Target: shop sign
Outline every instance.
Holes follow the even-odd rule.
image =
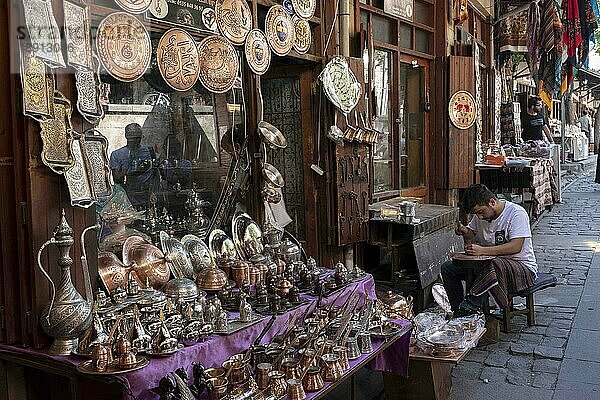
[[[199,1],[197,0],[153,0],[146,14],[149,20],[181,27],[191,30],[210,32],[217,32],[217,24],[215,10],[215,0],[209,0]]]
[[[477,106],[474,98],[468,91],[459,91],[454,93],[450,99],[448,108],[450,121],[451,121],[453,125],[459,129],[468,129],[474,124],[477,113]]]
[[[384,12],[385,12],[406,20],[413,21],[414,0],[384,0]]]

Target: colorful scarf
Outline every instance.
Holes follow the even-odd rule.
[[[563,39],[566,45],[567,53],[568,57],[574,57],[582,40],[580,20],[579,5],[578,0],[563,0],[561,8],[562,8],[564,13],[563,18],[563,24],[564,28]]]
[[[596,0],[578,0],[579,12],[582,40],[578,48],[579,63],[587,67],[589,59],[589,45],[590,41],[594,41],[594,32],[598,27],[595,14],[590,1],[596,2]]]
[[[540,9],[537,2],[533,1],[530,5],[528,12],[528,21],[526,34],[528,54],[528,61],[530,73],[531,76],[536,76],[537,74],[539,63],[539,53],[540,15]]]
[[[542,12],[540,34],[540,38],[541,56],[539,72],[539,94],[542,99],[549,109],[552,109],[552,100],[559,93],[561,82],[561,76],[562,64],[566,59],[565,46],[563,40],[563,25],[560,18],[557,3],[553,0],[545,0],[542,5]]]

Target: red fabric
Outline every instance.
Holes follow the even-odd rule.
[[[567,53],[568,57],[572,57],[576,55],[579,46],[582,40],[578,0],[563,0],[562,4],[562,8],[564,11],[564,23],[565,31],[564,29],[563,39],[567,47]]]

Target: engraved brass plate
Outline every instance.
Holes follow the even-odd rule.
[[[90,123],[96,123],[104,117],[104,111],[100,102],[100,89],[101,83],[98,71],[96,70],[87,70],[81,69],[76,72],[76,85],[78,97],[77,98],[77,108],[81,115]]]
[[[41,156],[42,162],[55,172],[59,174],[63,173],[74,165],[75,161],[73,157],[71,146],[72,135],[71,114],[72,111],[70,102],[59,91],[55,91],[54,102],[54,118],[40,122],[41,130],[40,134],[42,139],[43,146]]]
[[[249,32],[252,28],[252,14],[246,0],[217,0],[215,4],[216,21],[220,31],[225,37],[235,45],[243,45]]]
[[[239,71],[239,61],[234,47],[224,38],[220,36],[213,35],[206,38],[199,43],[198,47],[200,72],[199,77],[200,83],[208,90],[215,93],[223,93],[229,90],[234,84]]]
[[[199,73],[199,68],[198,49],[191,35],[185,31],[179,28],[172,28],[163,34],[158,44],[157,51],[157,60],[160,72],[166,83],[174,89],[180,91],[186,91],[192,88],[198,79]]]
[[[294,10],[297,14],[299,16],[304,19],[309,19],[313,17],[315,12],[316,6],[316,0],[292,0],[292,3]]]
[[[116,3],[124,10],[130,13],[135,14],[139,14],[144,12],[149,9],[149,8],[153,0],[115,0]]]
[[[287,55],[291,50],[295,41],[295,34],[294,25],[289,14],[285,10],[281,5],[273,5],[267,13],[265,21],[265,33],[267,40],[273,51],[276,55],[283,56]]]
[[[48,74],[47,67],[43,62],[34,55],[31,46],[24,41],[20,41],[21,63],[21,77],[23,89],[23,114],[39,121],[54,118],[54,78],[52,74]]]
[[[87,165],[83,155],[83,138],[71,140],[71,148],[74,160],[74,165],[63,173],[69,190],[72,206],[77,206],[87,208],[96,202],[95,197],[90,182]]]
[[[295,40],[293,46],[294,50],[300,54],[305,54],[310,49],[312,42],[312,34],[310,24],[305,20],[296,16],[292,18],[294,24],[295,36]]]
[[[149,35],[143,24],[135,17],[124,12],[116,12],[109,15],[102,20],[98,27],[96,41],[97,53],[102,65],[110,75],[119,80],[126,82],[134,81],[142,77],[149,65],[151,54],[151,44]]]
[[[259,29],[255,29],[250,31],[246,40],[245,47],[245,53],[247,61],[251,69],[255,74],[260,75],[264,74],[269,69],[271,58],[271,51],[264,34]]]
[[[87,6],[65,0],[63,3],[64,17],[64,28],[67,52],[67,61],[70,66],[88,69],[92,69],[92,53],[90,31],[89,13]]]
[[[53,68],[58,67],[65,67],[65,63],[62,55],[60,31],[55,19],[52,8],[52,4],[50,0],[23,0],[25,18],[29,36],[31,40],[33,52],[39,58]]]
[[[87,162],[90,182],[95,194],[98,199],[110,197],[112,194],[112,180],[108,157],[108,140],[98,130],[90,129],[84,133],[85,137],[83,154]]]

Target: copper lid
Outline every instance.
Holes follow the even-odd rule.
[[[177,28],[172,28],[163,34],[157,46],[157,61],[161,75],[169,86],[178,91],[186,91],[192,88],[198,79],[199,73],[199,69],[198,50],[192,36],[184,30]]]

